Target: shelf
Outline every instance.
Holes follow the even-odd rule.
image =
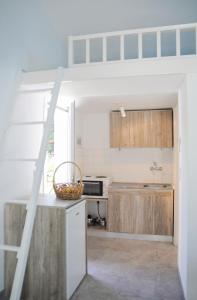
[[[101,226],[97,225],[95,226],[88,226],[87,228],[88,232],[101,231],[106,231],[106,227]]]
[[[108,200],[108,198],[86,198],[87,201],[94,202],[99,202],[97,201],[102,202],[106,203]]]

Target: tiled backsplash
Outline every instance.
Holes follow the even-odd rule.
[[[135,148],[113,149],[109,147],[109,119],[108,114],[87,114],[83,119],[83,121],[80,127],[80,133],[76,132],[76,136],[80,136],[82,142],[81,145],[77,145],[76,154],[76,159],[81,166],[84,175],[104,175],[112,177],[114,181],[131,182],[173,183],[173,149],[145,148]],[[159,165],[164,169],[161,171],[150,171],[150,168],[154,161]]]
[[[172,171],[172,151],[168,150],[167,151],[158,149],[124,149],[120,150],[114,149],[93,149],[83,148],[81,152],[81,157],[79,160],[79,155],[77,155],[77,159],[81,165],[83,173],[86,175],[104,175],[112,177],[114,181],[131,182],[138,182],[167,183],[171,183],[173,178]],[[153,161],[157,162],[159,166],[162,166],[163,170],[161,171],[150,171],[150,167]]]

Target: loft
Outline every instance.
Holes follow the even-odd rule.
[[[68,44],[69,51],[68,56],[68,67],[63,70],[63,76],[60,94],[66,101],[66,97],[74,99],[76,97],[91,96],[128,95],[162,93],[176,93],[178,97],[180,120],[180,138],[179,142],[180,162],[180,169],[179,169],[181,181],[180,194],[179,224],[181,224],[181,228],[194,227],[196,218],[195,209],[195,183],[192,179],[196,176],[195,158],[196,148],[196,134],[194,130],[196,117],[196,97],[197,75],[195,74],[197,69],[197,40],[196,36],[197,28],[197,24],[182,25],[117,32],[92,35],[68,37]],[[192,235],[192,230],[190,230],[186,238],[183,231],[179,236],[179,270],[182,281],[184,284],[184,269],[183,264],[188,263],[187,271],[190,273],[190,277],[195,278],[192,263],[196,258],[195,253],[190,253],[190,256],[182,252],[186,243],[189,248],[195,248],[195,240]],[[54,82],[56,70],[47,70],[35,72],[25,73],[23,77],[23,82],[27,89],[28,85],[37,84],[45,85]],[[99,45],[94,51],[94,42]],[[184,209],[187,207],[188,211]]]
[[[64,81],[71,82],[86,80],[136,76],[145,76],[150,75],[154,76],[171,75],[184,75],[188,73],[195,73],[197,66],[197,22],[190,24],[186,24],[149,28],[121,31],[84,35],[68,37],[68,61],[67,66],[64,70]],[[24,84],[51,82],[55,75],[55,70],[44,70],[46,71],[29,72],[24,74]]]
[[[191,24],[148,28],[142,29],[120,31],[77,36],[70,36],[68,39],[69,55],[68,64],[70,68],[79,65],[85,65],[106,63],[118,61],[121,62],[126,62],[134,60],[155,59],[159,59],[167,57],[178,57],[186,55],[195,56],[197,53],[197,23]],[[98,55],[94,55],[96,51]]]

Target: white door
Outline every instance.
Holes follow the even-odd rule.
[[[66,287],[67,299],[69,299],[72,295],[82,280],[86,273],[86,217],[85,210],[86,200],[76,205],[72,209],[72,207],[66,211],[66,276],[67,280]]]
[[[41,187],[41,193],[48,194],[53,192],[53,175],[56,167],[60,164],[65,161],[74,161],[75,159],[74,155],[75,151],[74,147],[75,145],[75,111],[75,103],[67,101],[61,98],[58,101],[58,105],[55,112],[54,124],[53,125],[50,132],[48,148],[45,165],[44,172],[43,181]],[[59,169],[56,175],[56,182],[69,182],[72,177],[72,168],[70,164],[63,167]]]

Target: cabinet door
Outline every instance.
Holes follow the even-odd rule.
[[[167,148],[173,147],[173,114],[172,110],[143,110],[141,111],[126,111],[126,117],[122,119],[120,112],[111,112],[110,119],[110,146],[114,148],[137,147]]]
[[[144,197],[143,193],[137,191],[131,192],[133,191],[126,191],[122,192],[114,192],[109,195],[108,206],[108,230],[114,232],[126,233],[137,234],[153,234],[153,224],[154,222],[153,217],[153,213],[152,198],[150,194]]]
[[[85,205],[85,201],[82,202],[72,208],[71,208],[66,211],[66,283],[67,299],[71,299],[70,298],[82,280],[86,273],[86,220]]]
[[[120,148],[125,148],[130,147],[130,131],[131,127],[130,120],[130,116],[129,112],[126,112],[126,117],[122,117],[120,116],[120,124],[121,128],[120,129]],[[120,113],[118,114],[120,115]]]
[[[120,232],[120,205],[121,197],[120,193],[116,192],[110,192],[108,196],[108,206],[107,210],[108,216],[108,221],[107,223],[108,231],[113,232]]]
[[[164,193],[159,193],[154,196],[153,203],[154,229],[153,233],[156,235],[167,235],[172,236],[173,234],[173,192],[162,192]]]
[[[129,117],[130,122],[129,131],[130,129],[129,142],[130,147],[144,147],[144,111],[128,111],[127,113]]]
[[[120,112],[111,112],[110,115],[110,147],[113,148],[118,148],[120,147],[120,143],[121,127],[121,119]]]
[[[173,121],[172,110],[153,110],[145,113],[147,116],[147,120],[145,129],[146,133],[145,136],[147,137],[146,144],[147,147],[151,147],[168,148],[173,146]]]
[[[135,232],[136,212],[136,203],[135,198],[131,197],[131,193],[127,191],[122,192],[116,191],[109,193],[108,204],[108,230],[112,232],[127,233],[133,233]]]
[[[162,111],[158,110],[152,110],[144,113],[148,114],[147,119],[147,132],[145,127],[147,140],[146,141],[146,147],[152,147],[154,148],[161,147],[162,143],[161,145],[162,126]]]
[[[161,143],[160,147],[170,148],[173,147],[173,111],[171,110],[167,110],[165,111],[161,111]]]
[[[166,235],[173,236],[173,194],[171,191],[167,192],[139,191],[129,191],[119,192],[114,191],[109,194],[108,205],[108,230],[112,232],[128,233],[135,234],[145,234],[162,235]]]

